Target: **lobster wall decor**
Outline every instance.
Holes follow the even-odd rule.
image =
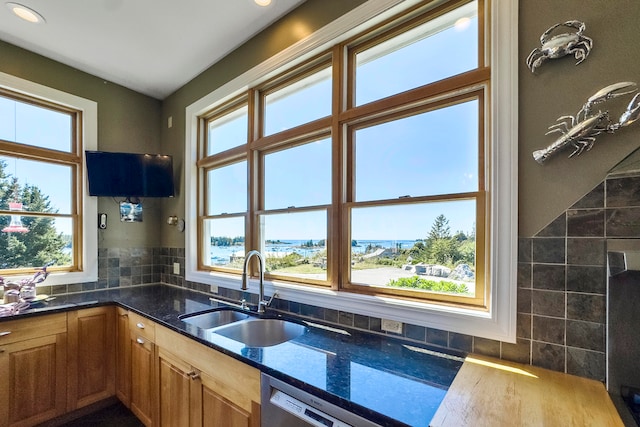
[[[587,58],[593,46],[593,40],[583,34],[586,27],[583,22],[575,20],[563,22],[554,25],[544,32],[540,37],[541,47],[533,49],[527,58],[526,63],[530,70],[533,72],[546,61],[549,59],[554,59],[563,57],[572,53],[577,61],[576,66]],[[565,27],[574,29],[577,31],[553,35],[551,35],[558,27]]]
[[[593,107],[608,100],[637,92],[637,84],[633,82],[618,82],[603,88],[590,97],[574,117],[569,115],[559,117],[556,124],[550,126],[546,135],[553,133],[560,133],[561,135],[558,139],[544,149],[533,151],[533,158],[542,165],[548,157],[571,144],[575,149],[569,156],[569,158],[590,150],[595,142],[596,136],[604,132],[612,133],[635,122],[640,116],[640,93],[635,94],[624,111],[616,122],[612,121],[608,111],[600,111],[594,112]]]

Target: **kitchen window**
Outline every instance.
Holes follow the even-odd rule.
[[[514,130],[497,125],[493,98],[505,95],[492,89],[492,54],[503,52],[490,45],[492,25],[504,32],[504,13],[513,13],[512,4],[493,7],[494,22],[488,19],[492,5],[488,0],[440,2],[415,2],[399,15],[376,19],[368,31],[352,33],[323,49],[265,80],[256,74],[257,82],[237,94],[247,106],[247,143],[220,154],[219,162],[245,161],[246,198],[244,251],[259,249],[267,259],[266,280],[294,300],[354,312],[392,318],[417,324],[508,340],[515,336],[512,285],[502,283],[497,277],[513,276],[513,268],[497,263],[497,259],[513,263],[515,234],[509,222],[497,223],[514,213],[513,187],[498,185],[497,177],[509,176],[507,163],[497,157],[512,154],[513,150],[499,150],[498,136]],[[191,108],[196,129],[230,103],[216,105],[214,94]],[[207,165],[215,163],[215,155],[197,158],[196,188],[208,188],[203,181]],[[206,134],[187,132],[200,154],[211,144]],[[206,235],[194,249],[207,257],[209,237],[203,227],[196,236]],[[209,276],[230,271],[211,265],[203,270]],[[204,275],[188,268],[188,278],[208,282]],[[487,319],[484,326],[470,327],[469,318]],[[197,208],[200,224],[206,220],[202,203]],[[195,200],[215,196],[207,191]],[[425,321],[424,312],[436,313]],[[439,318],[438,312],[456,313]],[[222,284],[230,278],[219,276]]]
[[[48,265],[48,271],[52,273],[46,284],[97,280],[97,268],[95,264],[97,253],[95,238],[86,234],[85,225],[87,218],[95,219],[95,202],[87,199],[84,189],[84,147],[95,146],[95,103],[7,75],[1,74],[0,79],[0,249],[1,257],[0,274],[7,277],[32,275],[34,269]],[[92,248],[96,253],[87,253]]]

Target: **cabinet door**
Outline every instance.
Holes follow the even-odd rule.
[[[202,375],[201,381],[202,405],[202,427],[248,427],[259,426],[259,421],[260,417],[258,404],[253,405],[252,412],[248,412],[223,397],[215,391],[219,386],[206,375]]]
[[[176,358],[162,349],[158,349],[159,376],[160,394],[159,400],[160,414],[160,420],[158,424],[163,427],[185,427],[197,425],[195,420],[191,420],[191,413],[192,397],[197,398],[191,394],[192,386],[196,374],[189,365]]]
[[[134,332],[131,332],[131,399],[130,408],[135,415],[148,427],[154,425],[154,415],[156,398],[155,379],[155,345],[150,341],[138,335]]]
[[[0,426],[32,426],[65,413],[66,409],[66,362],[67,334],[63,333],[13,343],[0,347]]]
[[[68,371],[69,375],[68,386],[68,411],[74,410],[105,399],[115,394],[115,332],[114,307],[98,307],[68,313]]]
[[[131,395],[131,341],[129,329],[128,311],[119,307],[118,306],[116,314],[117,318],[116,327],[116,396],[126,407],[130,407]]]
[[[156,341],[161,352],[170,347],[175,366],[181,366],[183,371],[192,368],[197,375],[192,377],[190,404],[191,408],[190,426],[210,426],[233,427],[240,426],[260,427],[260,375],[258,370],[219,352],[187,338],[164,327],[155,327]]]

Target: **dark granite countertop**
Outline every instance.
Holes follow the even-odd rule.
[[[16,316],[0,318],[0,321],[41,315],[55,311],[71,310],[115,303],[140,314],[164,326],[213,348],[319,397],[381,424],[389,426],[427,426],[462,364],[462,359],[418,345],[409,345],[403,341],[374,334],[326,326],[309,319],[301,319],[308,327],[304,334],[285,343],[268,347],[248,347],[241,343],[219,335],[206,332],[180,320],[178,315],[210,309],[217,304],[210,302],[207,295],[163,284],[56,296],[54,300],[41,304]]]

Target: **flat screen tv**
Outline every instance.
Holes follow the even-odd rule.
[[[126,197],[174,197],[174,190],[172,157],[167,155],[93,151],[85,151],[88,178],[89,194],[93,196]]]

